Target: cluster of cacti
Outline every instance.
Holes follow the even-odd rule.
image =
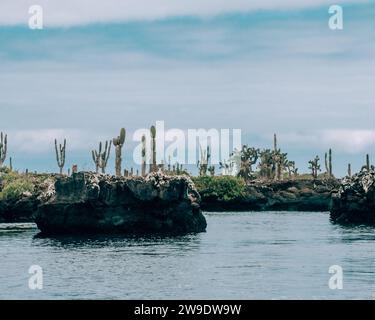
[[[118,137],[114,138],[113,139],[113,144],[115,147],[115,168],[116,176],[121,176],[122,171],[121,167],[122,161],[122,148],[124,144],[126,136],[126,131],[123,127],[120,131],[120,135]]]
[[[0,167],[2,167],[6,159],[7,151],[7,135],[6,133],[4,137],[4,135],[2,131],[0,134]]]
[[[223,162],[219,162],[219,167],[222,171],[222,175],[233,175],[234,169],[234,163],[235,162],[231,161],[228,162],[224,160]]]
[[[183,172],[184,174],[184,170],[182,164],[179,164],[178,162],[173,166],[174,168],[174,170],[172,172],[178,175],[182,174]]]
[[[172,175],[176,175],[187,174],[187,171],[184,169],[182,164],[179,164],[177,161],[173,166],[171,163],[171,158],[169,155],[167,167],[165,166],[163,161],[157,166],[158,170],[166,174]]]
[[[207,175],[208,165],[211,155],[209,146],[207,146],[206,150],[203,150],[201,145],[199,145],[200,149],[200,159],[197,164],[197,166],[199,169],[199,174],[200,176],[204,176]]]
[[[253,147],[248,147],[247,145],[243,145],[240,152],[240,166],[239,170],[238,175],[246,180],[254,179],[253,178],[252,172],[253,172],[252,166],[258,161],[259,155],[259,149],[257,149]]]
[[[325,153],[325,165],[326,173],[328,177],[333,177],[332,168],[332,151],[330,148],[328,153],[329,154]]]
[[[55,140],[55,146],[56,158],[57,164],[60,170],[60,174],[62,174],[65,163],[66,147],[66,139],[64,139],[64,141],[63,145],[61,144],[60,143],[58,148],[58,144],[56,138]]]
[[[100,168],[103,174],[105,173],[105,169],[106,169],[110,153],[112,142],[111,140],[108,144],[108,140],[107,142],[106,140],[104,150],[102,150],[102,142],[99,143],[99,150],[92,150],[92,158],[95,164],[96,168],[96,172],[98,173]]]
[[[272,179],[273,175],[274,168],[273,155],[272,151],[269,149],[264,149],[259,152],[260,161],[258,165],[259,170],[259,174],[261,178],[268,180]]]
[[[125,177],[129,177],[134,176],[134,170],[132,166],[130,171],[129,172],[126,168],[124,171],[124,175]],[[136,170],[136,176],[140,175],[139,174],[138,170]]]
[[[320,160],[319,156],[316,156],[314,159],[309,161],[309,168],[312,172],[312,175],[314,179],[317,179],[318,175],[318,172],[322,170],[321,169],[319,162]]]
[[[215,176],[215,167],[216,166],[212,165],[208,167],[208,171],[210,174],[210,176]]]
[[[288,172],[290,178],[294,177],[298,175],[298,168],[295,167],[295,162],[288,159],[288,154],[280,151],[282,150],[278,147],[276,134],[274,134],[274,146],[273,150],[268,149],[264,149],[259,151],[259,155],[260,161],[258,165],[259,170],[259,174],[262,179],[271,180],[283,180],[284,172]]]

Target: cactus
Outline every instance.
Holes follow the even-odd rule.
[[[4,137],[4,135],[2,131],[0,134],[0,166],[1,168],[6,159],[7,151],[7,135],[6,133]]]
[[[279,165],[279,160],[280,162],[279,156],[279,152],[277,148],[277,136],[278,135],[274,134],[274,150],[273,157],[275,169],[275,174],[274,179],[276,180],[278,179]]]
[[[319,162],[320,159],[319,156],[316,156],[314,159],[309,161],[309,168],[312,172],[312,175],[314,179],[317,179],[318,175],[318,172],[322,170],[321,169]]]
[[[146,138],[144,134],[142,137],[142,163],[141,172],[142,176],[145,176],[146,174]]]
[[[269,149],[265,149],[259,152],[260,160],[260,164],[259,162],[258,167],[260,170],[260,175],[261,177],[266,179],[267,180],[271,179],[273,167],[273,152]]]
[[[329,176],[327,177],[331,177],[333,176],[332,171],[332,151],[330,148],[328,153],[329,154],[325,153],[325,164],[326,174]]]
[[[10,171],[13,171],[12,158],[11,156],[9,159],[9,167]]]
[[[60,174],[62,174],[64,165],[65,165],[66,146],[66,139],[64,139],[64,141],[63,145],[60,144],[58,148],[57,140],[55,138],[55,145],[56,159],[58,166],[60,170]]]
[[[105,143],[104,151],[102,153],[102,142],[99,143],[99,149],[98,151],[94,150],[92,152],[92,157],[94,162],[96,166],[96,173],[98,173],[99,169],[99,167],[104,175],[105,171],[108,161],[110,154],[111,147],[112,143],[112,141],[109,142],[109,145],[107,140]]]
[[[274,175],[273,177],[275,181],[280,180],[281,180],[283,175],[283,171],[287,166],[288,161],[287,158],[287,153],[281,153],[281,151],[278,147],[277,139],[277,135],[275,133],[274,136],[274,149],[272,153],[272,158]]]
[[[150,168],[150,172],[154,172],[157,170],[156,159],[156,130],[155,126],[151,126],[150,130],[151,136],[151,157]]]
[[[295,161],[287,161],[286,166],[287,172],[288,170],[288,175],[289,179],[293,179],[293,177],[295,177],[296,170],[295,165]]]
[[[169,155],[168,160],[168,172],[172,171],[171,170],[171,158]]]
[[[208,171],[212,177],[213,176],[215,175],[215,166],[211,165],[213,166],[210,166],[208,169]]]
[[[122,148],[124,144],[126,136],[126,131],[123,127],[120,131],[120,135],[116,138],[113,138],[113,144],[115,147],[115,157],[116,155],[115,164],[115,168],[116,176],[121,176],[121,172],[122,172],[121,168],[122,158]]]
[[[197,165],[199,169],[199,175],[201,176],[205,176],[207,173],[208,166],[209,160],[211,156],[209,145],[205,151],[203,151],[201,145],[199,145],[200,149],[200,161],[198,161]]]
[[[166,171],[165,170],[165,165],[163,160],[161,160],[161,162],[158,166],[158,170],[162,172]]]
[[[100,159],[102,151],[102,142],[100,142],[99,145],[99,149],[98,151],[94,150],[92,150],[92,158],[95,164],[96,169],[95,170],[97,174],[99,171],[99,167]]]
[[[258,149],[251,147],[246,146],[248,145],[243,145],[241,149],[240,156],[240,166],[239,170],[238,175],[246,180],[250,180],[254,178],[252,167],[257,161],[259,157],[259,149]]]
[[[325,165],[325,169],[328,176],[329,175],[329,171],[328,160],[328,155],[326,151],[325,154],[325,163],[324,161]]]
[[[329,177],[333,177],[332,164],[332,151],[333,150],[329,149]]]
[[[348,166],[348,170],[347,174],[348,172],[348,177],[351,178],[352,176],[351,168],[351,164],[349,162]]]
[[[370,169],[370,163],[369,154],[366,154],[366,168],[368,172]]]

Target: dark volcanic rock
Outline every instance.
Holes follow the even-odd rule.
[[[200,197],[189,177],[182,176],[166,176],[158,173],[150,174],[145,178],[139,177],[123,178],[85,172],[81,172],[68,177],[58,177],[55,184],[55,192],[50,199],[39,206],[35,220],[39,229],[46,234],[93,232],[137,234],[154,233],[163,233],[180,234],[206,231],[206,221],[200,210]]]
[[[220,201],[214,198],[208,198],[202,197],[202,209],[209,211],[225,211],[229,210],[236,211],[246,211],[250,210],[255,211],[328,211],[331,200],[331,196],[339,187],[339,182],[335,179],[325,179],[320,180],[296,180],[274,181],[269,182],[261,181],[253,182],[246,187],[245,193],[242,197],[227,201]]]
[[[339,223],[356,223],[375,224],[375,171],[373,170],[368,171],[364,168],[361,172],[350,178],[344,178],[338,191],[338,192],[333,195],[330,210],[332,220]]]
[[[25,193],[16,199],[8,200],[0,202],[0,222],[29,222],[33,220],[33,215],[37,209],[39,202],[36,196],[30,193]]]

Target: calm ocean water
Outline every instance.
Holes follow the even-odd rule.
[[[80,237],[39,238],[37,228],[31,224],[0,224],[0,299],[179,299],[310,299],[375,298],[375,228],[365,227],[344,228],[330,223],[328,213],[249,212],[245,213],[206,213],[208,225],[207,233],[169,238]],[[328,286],[329,275],[328,270],[331,265],[339,265],[344,269],[343,290],[331,290]],[[30,290],[28,286],[28,270],[31,265],[40,265],[43,269],[43,290]]]

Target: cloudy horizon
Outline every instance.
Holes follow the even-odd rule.
[[[218,128],[239,128],[243,131],[242,142],[259,147],[272,147],[272,133],[278,133],[281,146],[303,171],[307,171],[307,162],[317,154],[322,158],[327,148],[334,148],[336,173],[342,176],[349,161],[357,171],[363,163],[366,152],[375,155],[375,128],[373,124],[375,93],[372,88],[375,78],[375,45],[373,41],[375,5],[374,1],[340,1],[344,9],[344,30],[333,31],[328,28],[328,8],[332,3],[328,1],[214,1],[208,0],[187,2],[159,0],[149,6],[143,1],[89,1],[38,1],[44,8],[45,29],[31,30],[27,28],[28,6],[35,1],[4,1],[0,5],[0,130],[9,133],[9,153],[18,169],[54,170],[53,139],[67,137],[69,148],[69,165],[76,163],[82,168],[92,168],[90,151],[100,140],[112,138],[124,126],[130,133],[139,128],[147,127],[159,120],[164,120],[168,128]]]

